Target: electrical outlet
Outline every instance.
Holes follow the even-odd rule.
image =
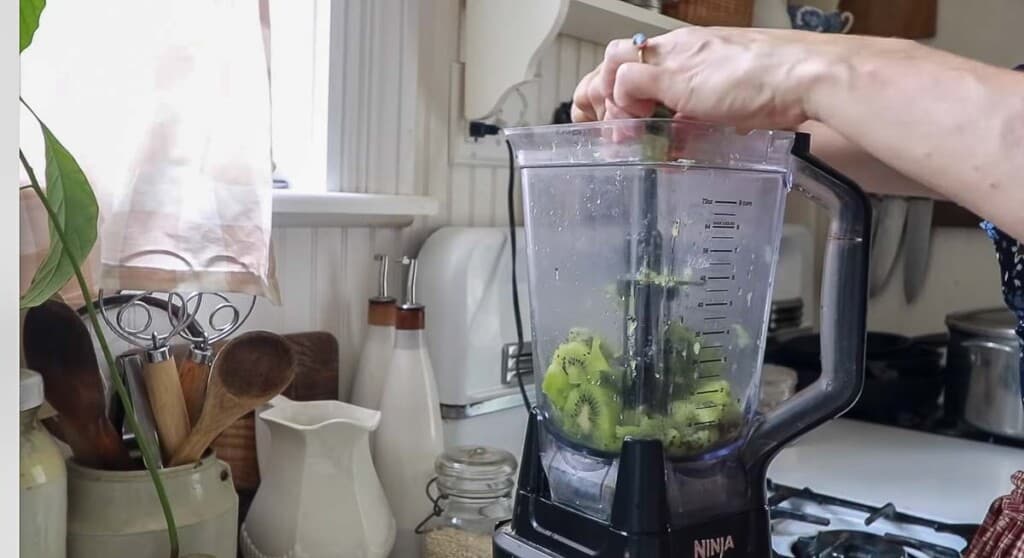
[[[450,84],[449,141],[450,162],[454,165],[483,166],[495,166],[504,167],[508,165],[508,156],[504,138],[501,134],[474,139],[468,135],[469,124],[464,115],[462,99],[463,83],[463,64],[453,62],[450,73]],[[527,98],[517,89],[508,94],[495,114],[486,121],[504,128],[530,125],[527,119],[530,108]]]

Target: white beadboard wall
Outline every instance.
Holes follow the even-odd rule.
[[[335,58],[330,77],[331,102],[343,110],[330,112],[327,146],[341,155],[326,174],[334,189],[371,193],[431,195],[440,201],[440,213],[403,230],[318,228],[275,230],[273,241],[284,304],[278,308],[261,303],[246,327],[286,332],[320,329],[334,333],[340,342],[342,374],[348,377],[355,365],[364,330],[366,299],[375,287],[372,254],[379,252],[396,256],[415,253],[429,232],[445,224],[486,226],[507,225],[505,201],[508,174],[503,148],[481,150],[486,156],[476,163],[454,162],[464,160],[466,123],[461,116],[459,49],[460,0],[335,0],[331,6],[339,17],[332,18]],[[941,329],[944,314],[955,309],[998,304],[1000,299],[992,252],[980,230],[937,230],[932,255],[932,274],[920,299],[911,307],[902,302],[902,274],[898,268],[887,291],[869,304],[871,328],[917,334]],[[538,79],[520,88],[527,107],[513,94],[498,115],[509,125],[547,123],[558,104],[569,99],[579,78],[599,62],[604,47],[560,36],[540,60]],[[944,38],[964,35],[968,20],[958,28],[942,17],[937,45],[956,47]],[[999,43],[1009,48],[1020,39],[1005,35]],[[801,221],[806,209],[792,212],[788,220]],[[396,272],[391,286],[399,286]]]
[[[261,301],[244,329],[265,329],[284,333],[311,330],[326,330],[338,336],[341,354],[341,373],[350,380],[364,333],[366,301],[375,288],[375,268],[371,256],[378,252],[396,256],[415,253],[428,234],[441,225],[499,226],[508,224],[506,204],[508,169],[503,158],[494,158],[474,164],[452,163],[451,145],[469,125],[462,120],[459,93],[459,26],[461,6],[460,0],[337,0],[331,5],[337,16],[332,18],[335,59],[343,61],[331,68],[331,101],[344,109],[332,112],[327,145],[341,154],[336,165],[328,168],[328,182],[341,190],[372,193],[430,195],[441,201],[439,214],[403,230],[343,228],[291,228],[274,230],[273,245],[283,302],[278,308]],[[598,63],[604,47],[560,36],[542,59],[537,80],[521,88],[528,105],[523,119],[512,109],[513,124],[546,123],[559,103],[570,99],[578,79]],[[398,273],[393,273],[392,288],[399,287]],[[342,386],[340,396],[347,399],[349,388]]]

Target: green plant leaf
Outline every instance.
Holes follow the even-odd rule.
[[[20,48],[19,52],[24,51],[31,43],[39,24],[41,14],[46,4],[45,0],[20,0]]]
[[[46,198],[53,208],[68,240],[67,250],[80,262],[84,262],[95,243],[97,236],[98,206],[96,199],[84,173],[73,157],[44,124],[40,122],[44,138],[46,161]],[[22,296],[20,305],[23,309],[39,305],[56,293],[74,276],[74,267],[51,223],[50,228],[50,243],[48,255],[37,270],[28,289]]]

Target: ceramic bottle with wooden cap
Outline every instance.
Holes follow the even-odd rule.
[[[387,281],[389,261],[388,256],[379,254],[374,256],[379,264],[378,291],[377,295],[369,299],[368,312],[368,326],[352,389],[351,402],[360,407],[376,410],[380,409],[380,400],[394,349],[395,329],[395,322],[397,310],[396,300],[388,295]],[[339,395],[344,393],[343,387],[339,385]]]
[[[391,557],[414,558],[420,555],[419,543],[415,534],[416,525],[433,510],[423,490],[433,476],[434,461],[443,451],[443,435],[437,384],[432,368],[424,334],[425,320],[424,307],[415,300],[416,260],[405,258],[403,263],[408,269],[404,302],[397,308],[394,350],[380,404],[381,422],[374,440],[374,462],[396,521],[397,535]]]
[[[57,444],[39,421],[38,412],[44,400],[43,380],[40,374],[22,368],[20,377],[20,555],[41,558],[65,558],[67,503],[67,475],[64,458]]]

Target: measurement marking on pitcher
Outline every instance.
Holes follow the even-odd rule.
[[[727,316],[707,316],[703,317],[704,321],[710,321],[725,320]]]
[[[698,308],[703,307],[728,307],[733,305],[732,301],[723,301],[719,302],[702,302],[698,303]]]
[[[738,200],[725,200],[702,198],[702,204],[705,205],[733,206],[744,207],[752,207],[752,201],[740,199]]]
[[[708,293],[725,293],[731,291],[728,289],[706,289],[705,292]]]

